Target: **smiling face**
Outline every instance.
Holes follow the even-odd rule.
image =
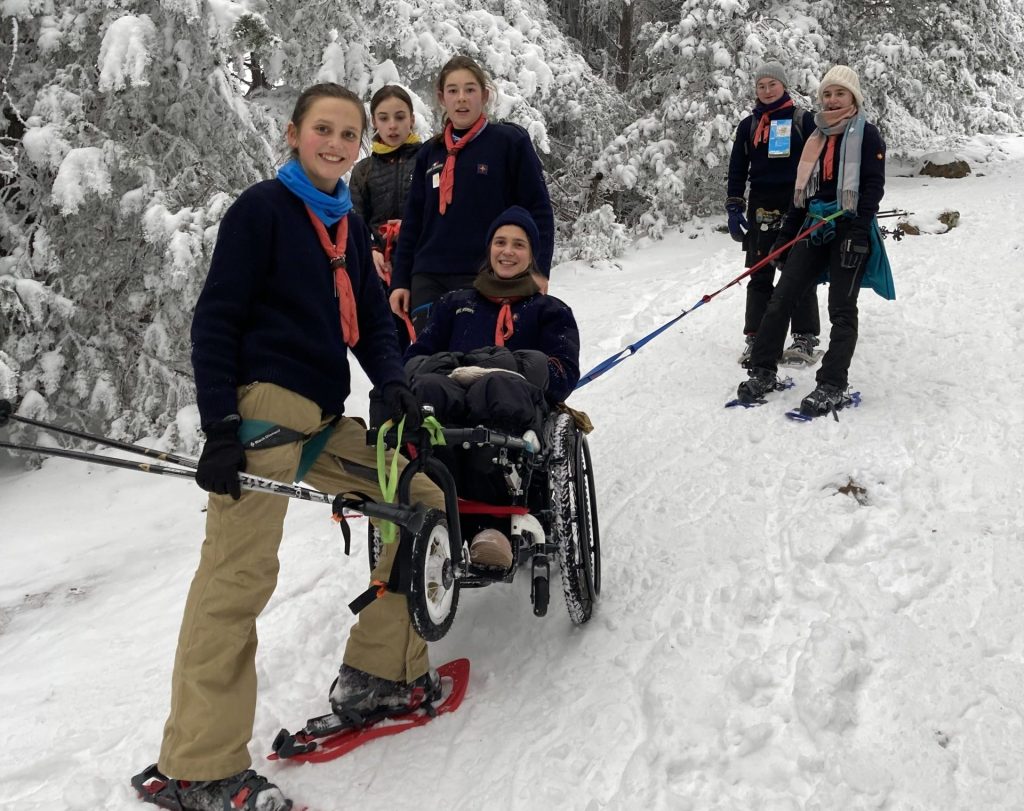
[[[443,88],[438,94],[438,99],[455,129],[463,130],[468,129],[479,119],[489,96],[488,92],[470,70],[464,69],[450,71],[444,79]]]
[[[821,90],[821,99],[824,110],[833,110],[840,109],[855,104],[854,96],[847,88],[839,85],[829,85]]]
[[[756,86],[756,94],[758,99],[762,104],[767,105],[772,103],[780,99],[785,91],[785,86],[775,78],[766,77],[757,81]]]
[[[414,125],[414,116],[408,106],[400,98],[393,97],[382,100],[373,110],[373,123],[380,141],[390,147],[397,147],[404,143],[409,136]]]
[[[532,252],[527,234],[521,227],[507,223],[497,229],[491,241],[489,251],[491,267],[499,278],[506,279],[512,278],[521,274],[532,264]]]
[[[289,121],[287,132],[287,142],[295,153],[306,175],[316,188],[328,194],[333,194],[339,180],[352,166],[358,156],[362,135],[363,110],[351,100],[331,97],[321,97],[313,101],[298,124]]]

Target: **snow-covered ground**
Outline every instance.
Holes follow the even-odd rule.
[[[961,212],[957,229],[888,243],[899,299],[887,303],[867,290],[861,296],[861,336],[850,379],[864,400],[858,409],[802,425],[782,418],[813,385],[813,370],[791,371],[797,386],[756,410],[723,409],[739,381],[743,288],[736,286],[688,316],[632,358],[575,395],[571,403],[591,414],[604,552],[604,596],[590,625],[573,628],[555,590],[548,618],[532,617],[527,580],[464,593],[453,631],[431,650],[435,662],[466,655],[474,663],[469,692],[459,712],[324,765],[273,765],[261,760],[276,732],[322,712],[351,618],[344,605],[365,585],[365,550],[346,560],[326,507],[294,502],[286,527],[279,589],[260,621],[260,698],[252,750],[256,764],[298,799],[324,811],[362,806],[401,809],[914,809],[1018,809],[1024,806],[1024,370],[1020,354],[1024,336],[1024,137],[977,138],[963,151],[976,173],[961,181],[890,175],[883,207],[907,207],[927,232],[946,207]],[[155,759],[168,703],[170,670],[181,610],[202,537],[204,495],[189,483],[53,459],[31,473],[6,464],[0,483],[0,709],[7,741],[0,763],[0,806],[6,810],[138,808],[127,778]],[[582,329],[586,369],[649,332],[741,272],[738,247],[724,235],[699,222],[687,232],[634,250],[617,268],[565,265],[555,270],[552,291],[573,305]]]

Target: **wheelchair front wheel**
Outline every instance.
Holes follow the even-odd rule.
[[[412,550],[412,573],[408,596],[409,613],[414,627],[421,637],[428,642],[442,639],[450,628],[457,610],[460,586],[454,570],[447,521],[442,511],[432,509],[428,513],[421,530],[413,537]]]
[[[591,618],[594,605],[600,592],[600,546],[595,487],[588,444],[569,415],[559,414],[548,427],[547,443],[551,450],[548,474],[550,504],[553,515],[553,534],[558,545],[564,597],[573,624],[583,624]]]

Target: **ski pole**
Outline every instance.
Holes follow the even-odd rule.
[[[51,456],[101,464],[115,468],[194,479],[195,475],[195,460],[186,460],[191,464],[191,468],[183,468],[152,464],[147,462],[108,457],[81,451],[33,445],[26,445],[0,441],[0,448],[36,453]],[[238,473],[239,481],[244,489],[281,495],[314,502],[332,504],[335,498],[326,493],[297,485],[293,485],[245,473]]]
[[[171,462],[195,469],[196,464],[195,460],[168,452],[161,451],[108,438],[73,429],[67,428],[21,416],[9,412],[8,419],[25,424],[92,442],[166,462]],[[12,405],[7,401],[0,401],[8,407]]]
[[[703,296],[690,309],[685,309],[678,315],[638,341],[625,347],[600,363],[581,377],[574,390],[581,388],[634,354],[647,343],[687,315],[705,304],[724,291],[762,268],[796,243],[827,223],[844,214],[846,210],[840,209],[801,232],[791,240],[780,247],[772,251],[764,258],[715,292]]]

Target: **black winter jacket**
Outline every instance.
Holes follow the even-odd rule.
[[[354,209],[363,219],[370,228],[374,246],[383,249],[383,241],[378,228],[390,220],[402,218],[409,191],[416,156],[423,144],[401,144],[394,152],[386,154],[373,153],[358,163],[353,169],[349,184]]]

